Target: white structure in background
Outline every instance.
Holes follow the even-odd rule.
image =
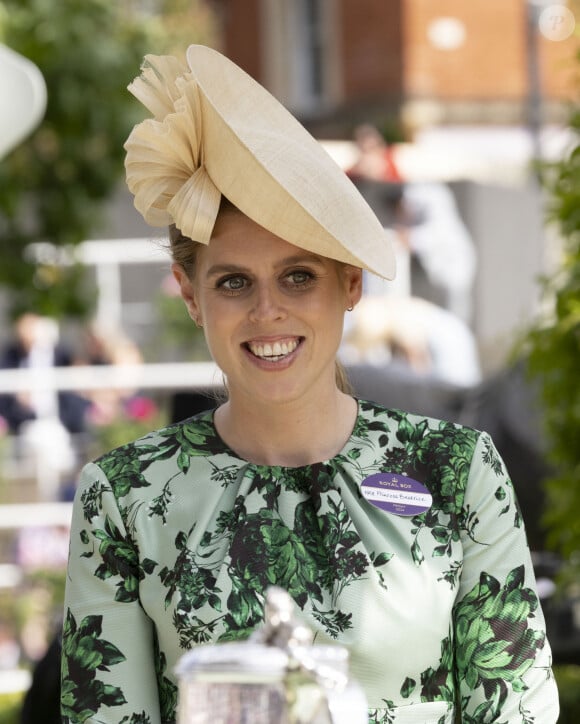
[[[443,298],[442,306],[468,324],[472,317],[472,297],[476,271],[477,259],[472,238],[459,214],[453,194],[446,184],[439,182],[424,183],[416,182],[406,185],[403,198],[410,214],[421,218],[420,222],[413,225],[407,229],[409,248],[418,259],[430,282],[442,290]]]
[[[0,44],[0,158],[17,146],[40,122],[45,112],[47,96],[46,86],[41,72],[33,63],[4,45]]]
[[[123,328],[122,269],[123,265],[150,264],[170,268],[170,258],[161,241],[157,244],[146,238],[87,240],[73,247],[58,247],[47,242],[32,243],[27,250],[30,256],[36,263],[63,266],[67,266],[76,263],[95,268],[97,291],[97,305],[94,320],[99,329],[116,331]]]
[[[10,152],[28,136],[42,120],[47,104],[47,89],[42,73],[33,62],[0,43],[0,158]],[[25,452],[34,459],[43,496],[47,499],[53,499],[57,491],[60,471],[73,469],[73,454],[69,436],[59,421],[56,393],[56,389],[40,389],[34,384],[30,392],[38,418],[27,425],[23,438]],[[58,334],[56,324],[50,320],[43,320],[45,334],[41,335],[30,354],[30,368],[36,372],[32,379],[40,379],[50,373],[51,366],[49,359]]]
[[[26,397],[26,406],[34,413],[34,419],[26,421],[21,425],[20,434],[21,453],[34,464],[41,494],[44,500],[54,500],[58,494],[61,476],[72,473],[77,462],[70,435],[59,419],[58,390],[50,384],[52,372],[55,368],[55,353],[59,336],[58,323],[52,319],[31,314],[25,314],[18,320],[17,325],[20,331],[20,342],[26,345],[26,355],[20,360],[20,367],[31,371],[29,386],[23,393]]]

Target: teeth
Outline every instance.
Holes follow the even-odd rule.
[[[277,361],[295,350],[298,345],[298,340],[292,340],[287,342],[275,342],[272,344],[267,343],[263,345],[252,343],[248,345],[253,354],[261,358],[266,358],[272,361]]]

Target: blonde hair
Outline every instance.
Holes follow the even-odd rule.
[[[354,393],[354,389],[348,377],[346,370],[342,364],[337,360],[335,360],[335,374],[336,384],[339,390],[344,393],[353,397]]]
[[[174,223],[169,226],[169,240],[170,244],[169,251],[173,262],[180,266],[186,274],[189,279],[193,279],[195,272],[196,256],[202,245],[183,234]]]

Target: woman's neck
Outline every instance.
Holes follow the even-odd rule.
[[[345,445],[352,432],[357,417],[357,402],[352,398],[335,388],[325,401],[318,400],[306,403],[302,401],[283,404],[260,405],[254,401],[250,404],[234,397],[216,410],[215,419],[216,429],[227,445],[241,457],[256,464],[297,467],[329,459],[336,455]]]

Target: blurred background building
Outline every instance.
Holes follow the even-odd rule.
[[[539,16],[544,9],[555,4],[533,0],[507,0],[500,2],[444,0],[306,0],[212,0],[219,14],[222,50],[323,134],[343,135],[355,119],[390,118],[410,134],[429,124],[527,124],[535,83],[541,79],[545,119],[563,121],[562,105],[573,93],[575,72],[570,62],[577,42],[573,35],[555,42],[540,31]]]

